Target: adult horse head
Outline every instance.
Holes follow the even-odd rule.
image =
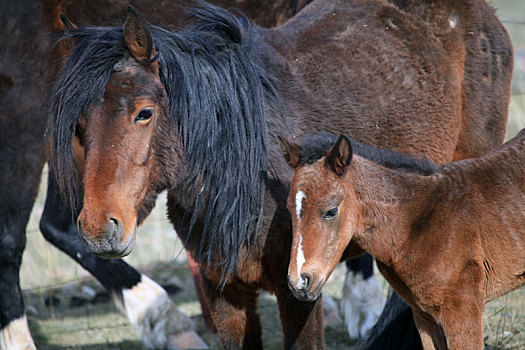
[[[138,11],[129,6],[126,21],[122,28],[80,28],[69,33],[75,47],[53,93],[51,129],[53,136],[51,163],[55,167],[61,189],[71,198],[80,198],[72,180],[75,176],[71,158],[71,138],[74,133],[79,135],[85,147],[86,169],[83,178],[83,205],[79,220],[84,238],[96,254],[108,257],[128,255],[132,250],[136,227],[150,212],[159,191],[179,189],[183,192],[192,226],[199,220],[204,223],[203,238],[192,246],[201,258],[221,264],[226,260],[227,270],[231,272],[241,248],[255,233],[260,222],[267,164],[265,146],[266,121],[263,104],[271,88],[271,80],[259,66],[247,57],[252,35],[246,18],[236,18],[223,9],[209,5],[196,13],[197,20],[176,34],[148,24]],[[212,199],[217,204],[205,205]]]
[[[124,44],[120,47],[112,46],[107,52],[93,52],[82,42],[81,35],[76,39],[78,43],[72,56],[84,55],[79,61],[99,63],[106,69],[96,78],[107,79],[107,84],[94,80],[91,86],[78,82],[84,89],[89,88],[88,94],[101,95],[97,102],[84,109],[76,127],[85,148],[84,201],[78,222],[86,242],[95,253],[107,257],[118,257],[127,255],[133,249],[137,225],[147,214],[152,207],[155,189],[152,185],[158,183],[158,155],[154,150],[159,148],[159,143],[170,136],[160,125],[167,124],[167,96],[160,79],[158,57],[158,51],[154,44],[150,29],[140,14],[130,6],[127,19],[120,33],[116,31],[106,33],[107,37],[121,36]],[[112,56],[113,60],[102,59],[97,55]],[[63,108],[84,108],[73,104]]]

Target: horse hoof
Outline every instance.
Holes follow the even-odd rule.
[[[176,340],[185,334],[194,333],[194,325],[192,320],[178,309],[169,297],[166,291],[155,282],[146,276],[142,274],[142,281],[131,289],[126,289],[122,291],[123,300],[122,307],[124,312],[142,339],[145,347],[158,349],[169,348],[189,348],[180,346],[172,345],[172,337]],[[193,344],[197,348],[207,348],[206,344],[199,338],[200,342],[188,343]],[[181,338],[183,339],[190,338],[187,335]]]
[[[176,335],[171,335],[169,338],[169,347],[179,349],[208,349],[207,344],[193,331],[186,331],[180,333]]]

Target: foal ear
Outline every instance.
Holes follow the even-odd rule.
[[[344,135],[340,135],[336,143],[328,153],[326,156],[326,164],[333,172],[339,176],[343,175],[347,166],[350,164],[352,158],[353,152],[350,139]]]
[[[288,142],[284,137],[278,136],[282,152],[288,164],[294,169],[298,167],[300,163],[300,148],[298,144]]]
[[[59,16],[63,26],[63,29],[69,49],[71,52],[73,50],[76,44],[75,40],[70,36],[71,32],[77,29],[77,26],[72,22],[69,19],[65,14],[61,13],[60,14]]]
[[[153,38],[151,34],[150,27],[148,23],[137,9],[130,5],[127,6],[127,17],[123,27],[123,34],[124,40],[131,54],[139,63],[144,64],[151,63],[154,59],[155,55]]]

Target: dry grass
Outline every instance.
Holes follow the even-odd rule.
[[[26,300],[31,328],[39,349],[141,349],[141,344],[134,331],[123,316],[107,303],[86,305],[76,308],[65,307],[71,294],[81,295],[79,285],[88,285],[96,289],[100,289],[97,283],[92,281],[87,273],[58,250],[45,242],[38,230],[38,224],[45,196],[45,185],[41,190],[28,227],[28,242],[21,273],[21,281]],[[155,278],[165,280],[174,275],[180,280],[183,291],[172,297],[180,308],[195,320],[199,332],[214,348],[219,348],[218,338],[205,330],[200,314],[200,309],[189,272],[183,268],[187,263],[185,254],[181,254],[181,245],[165,217],[164,201],[159,201],[158,206],[139,231],[135,250],[126,261],[142,270],[147,270]],[[487,349],[525,349],[525,287],[487,304],[483,320]],[[515,46],[516,58],[513,89],[514,95],[510,104],[507,138],[513,137],[520,129],[525,127],[525,25],[505,23]],[[264,344],[266,349],[282,349],[282,339],[277,309],[274,296],[262,293],[260,303],[260,311],[262,316]],[[525,21],[525,0],[491,0],[492,4],[497,8],[500,18],[512,21]],[[327,349],[341,349],[352,347],[342,327],[326,330]],[[343,269],[339,267],[334,278],[325,286],[325,292],[339,301],[341,294]],[[54,294],[62,300],[61,304],[51,308],[44,305],[45,298]],[[73,284],[64,284],[72,280]]]

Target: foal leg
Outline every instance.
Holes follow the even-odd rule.
[[[257,308],[258,292],[256,288],[240,282],[228,283],[221,292],[216,284],[211,281],[201,271],[203,278],[203,285],[209,304],[211,311],[211,315],[215,325],[223,348],[226,349],[262,349],[261,327],[260,318],[257,312]]]
[[[464,300],[459,300],[455,303],[446,302],[446,308],[442,309],[441,320],[446,337],[447,348],[451,350],[467,349],[475,349],[482,350],[484,347],[482,332],[482,316],[483,308],[473,303],[469,303]],[[483,305],[482,302],[477,304]]]
[[[57,190],[52,174],[49,174],[48,189],[44,211],[40,223],[40,228],[44,236],[48,241],[68,255],[93,275],[108,290],[112,293],[118,305],[140,335],[146,347],[159,348],[169,347],[186,348],[206,348],[206,345],[193,330],[193,322],[177,308],[163,288],[145,275],[140,273],[121,259],[103,259],[94,255],[89,248],[80,238],[77,228],[75,219],[72,215],[71,210],[62,200]]]
[[[285,345],[285,349],[324,349],[324,337],[323,316],[322,297],[313,302],[302,302],[296,299],[291,293],[287,285],[283,285],[277,292],[277,298],[284,335]]]
[[[445,337],[442,329],[435,321],[431,316],[421,311],[413,309],[414,318],[421,340],[424,350],[445,350],[447,349]]]

